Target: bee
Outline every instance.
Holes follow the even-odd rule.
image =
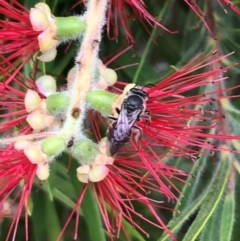
[[[137,132],[136,139],[138,144],[142,136],[142,129],[136,125],[136,122],[143,118],[150,122],[150,111],[146,107],[146,102],[149,97],[147,92],[135,85],[135,87],[131,88],[126,95],[121,105],[121,109],[115,108],[118,115],[118,118],[109,115],[109,119],[114,121],[108,131],[107,135],[110,145],[110,152],[111,156],[115,155],[130,139],[132,131]]]

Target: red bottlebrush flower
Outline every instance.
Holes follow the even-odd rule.
[[[49,114],[46,108],[46,97],[47,93],[44,93],[44,90],[41,90],[41,83],[46,81],[50,81],[53,85],[54,91],[56,91],[56,86],[55,79],[48,75],[43,75],[37,79],[37,67],[38,61],[33,62],[33,73],[28,73],[33,76],[30,78],[26,77],[22,72],[22,64],[16,68],[15,68],[14,64],[7,60],[7,58],[2,57],[2,59],[6,65],[1,65],[1,72],[3,73],[4,81],[0,85],[0,111],[1,109],[0,117],[2,120],[0,124],[0,133],[9,130],[13,128],[18,128],[14,131],[19,130],[22,132],[28,133],[33,130],[38,131],[45,130],[49,127],[53,125],[54,117]],[[36,119],[43,118],[40,122]],[[40,126],[34,126],[39,122]]]
[[[10,61],[18,59],[18,66],[22,62],[26,63],[37,51],[39,48],[38,42],[38,38],[39,32],[34,31],[31,22],[30,23],[29,11],[17,1],[15,0],[8,1],[4,0],[0,0],[0,14],[6,18],[4,20],[0,20],[0,37],[1,41],[0,48],[0,53],[8,56],[7,60]]]
[[[146,10],[146,8],[145,4],[143,0],[111,0],[107,15],[107,33],[109,38],[112,39],[116,39],[119,33],[119,26],[121,26],[126,35],[128,40],[132,43],[134,43],[134,39],[132,33],[130,29],[129,22],[130,19],[135,18],[139,20],[145,26],[145,22],[146,22],[151,26],[158,26],[166,31],[170,32],[171,33],[175,33],[177,32],[172,32],[165,27],[154,17]],[[113,32],[113,36],[109,36],[112,34],[109,32]],[[132,10],[127,10],[130,8]],[[113,28],[113,30],[109,29]]]
[[[1,111],[0,118],[2,118],[2,122],[0,124],[0,132],[6,131],[12,128],[19,127],[23,131],[27,132],[31,130],[31,127],[27,124],[26,120],[29,113],[28,113],[26,109],[25,100],[26,94],[28,90],[32,90],[38,92],[34,81],[28,78],[23,74],[21,73],[22,65],[16,68],[15,68],[13,64],[8,61],[7,58],[3,58],[3,60],[6,64],[7,67],[5,69],[4,65],[1,65],[1,72],[4,73],[4,82],[0,84],[0,109]],[[40,93],[37,94],[41,95]]]
[[[214,69],[210,68],[229,55],[215,58],[216,51],[203,57],[199,54],[187,64],[169,76],[150,88],[148,86],[142,87],[137,86],[136,88],[141,88],[149,94],[149,98],[146,103],[146,107],[150,112],[151,122],[148,124],[145,119],[136,122],[135,125],[142,129],[143,135],[138,146],[134,137],[121,148],[115,157],[114,164],[108,166],[110,171],[104,180],[98,183],[87,184],[79,197],[76,207],[76,209],[80,206],[88,185],[92,185],[107,231],[111,234],[115,232],[117,238],[121,229],[125,234],[128,240],[130,240],[121,222],[122,218],[126,219],[135,227],[147,235],[146,230],[139,226],[132,216],[137,216],[148,222],[165,230],[173,240],[176,240],[171,232],[161,219],[157,213],[156,208],[165,208],[156,201],[149,199],[147,193],[150,191],[154,191],[163,195],[170,201],[177,201],[180,192],[174,184],[174,179],[184,182],[184,177],[189,175],[164,163],[165,159],[171,157],[178,157],[182,156],[195,161],[199,154],[208,155],[212,155],[211,151],[217,151],[226,150],[217,146],[216,141],[223,140],[240,139],[240,136],[233,136],[225,135],[218,126],[218,121],[225,117],[213,106],[215,102],[221,100],[223,92],[216,89],[214,84],[228,79],[222,76],[231,66],[224,68]],[[142,216],[133,209],[132,203],[134,200],[146,206],[157,222],[153,223]],[[99,127],[99,113],[90,112],[90,121],[96,138],[100,141],[101,137]],[[121,89],[127,83],[118,82],[117,87],[113,87],[114,92],[122,93]],[[105,201],[110,207],[110,215],[115,216],[112,223],[109,219],[109,214],[105,205]],[[209,91],[204,93],[196,94],[196,91],[207,86]],[[228,91],[232,89],[227,89],[223,91]]]
[[[145,152],[141,151],[138,158],[135,156],[132,157],[120,156],[116,158],[114,165],[110,166],[110,172],[104,180],[96,185],[93,184],[94,193],[95,193],[102,216],[108,232],[112,235],[115,231],[118,238],[122,229],[129,241],[128,235],[124,229],[122,217],[124,218],[134,227],[135,227],[147,236],[149,236],[146,230],[137,223],[137,220],[134,220],[133,216],[137,217],[155,226],[165,230],[173,240],[176,240],[174,236],[159,215],[156,209],[167,209],[160,201],[152,200],[148,197],[148,193],[154,192],[166,195],[173,200],[175,196],[169,188],[170,184],[174,189],[173,180],[178,180],[187,176],[184,172],[176,169],[176,168],[168,166],[162,162],[159,162]],[[136,201],[146,207],[154,218],[155,222],[150,221],[135,210],[131,204]],[[108,215],[105,204],[102,200],[111,206],[112,212]],[[112,224],[109,217],[109,216],[114,217]]]
[[[240,14],[240,9],[235,6],[230,0],[217,0],[222,7],[221,1],[222,2],[226,4],[226,5],[232,9],[235,13]]]
[[[151,153],[169,151],[168,156],[184,156],[195,160],[200,153],[209,151],[222,150],[218,146],[214,144],[217,140],[239,139],[240,137],[225,135],[218,125],[218,121],[226,117],[221,114],[216,107],[214,109],[214,103],[223,99],[223,92],[214,87],[216,83],[226,80],[228,78],[222,76],[230,67],[215,69],[210,69],[213,65],[229,55],[211,59],[216,52],[214,52],[204,57],[200,57],[200,54],[193,58],[189,63],[158,83],[151,88],[145,87],[142,88],[149,94],[149,98],[146,103],[146,107],[150,112],[151,121],[148,125],[145,120],[139,121],[135,124],[143,130],[143,136],[141,140],[141,147],[145,150]],[[196,91],[205,86],[210,90],[207,92],[196,94]],[[134,152],[138,151],[138,147],[134,143]],[[223,90],[226,92],[239,86]],[[125,86],[125,83],[118,82],[118,85]],[[115,91],[119,91],[119,88],[114,87]],[[208,67],[207,71],[203,70]],[[215,133],[210,133],[212,131]]]
[[[201,20],[204,24],[207,29],[212,36],[213,34],[209,26],[209,24],[206,18],[205,14],[199,6],[197,5],[196,0],[184,0],[184,1],[191,9]]]
[[[117,38],[120,31],[122,27],[122,29],[126,36],[126,37],[130,43],[135,43],[132,33],[129,22],[132,19],[138,19],[148,32],[149,32],[147,28],[146,23],[152,27],[157,26],[161,28],[170,33],[177,33],[177,31],[173,31],[173,32],[168,29],[158,21],[156,17],[152,16],[147,10],[146,6],[143,0],[110,0],[108,9],[107,14],[107,34],[109,39],[113,40]],[[72,8],[73,8],[82,3],[87,1],[83,0],[75,4]]]
[[[62,235],[75,212],[76,212],[77,223],[76,226],[77,227],[79,215],[77,211],[82,203],[87,188],[92,188],[106,228],[111,240],[115,240],[115,238],[119,238],[121,231],[126,236],[126,240],[130,241],[131,240],[123,224],[123,219],[127,220],[131,225],[149,237],[147,230],[139,224],[137,220],[139,219],[161,229],[165,230],[172,239],[176,241],[176,239],[159,215],[157,209],[173,210],[164,206],[161,201],[151,199],[148,195],[152,192],[157,193],[159,197],[163,197],[167,196],[168,200],[177,200],[177,198],[173,192],[181,193],[173,184],[175,180],[183,182],[188,175],[184,172],[168,165],[161,161],[158,157],[144,151],[145,150],[141,150],[133,155],[120,155],[115,159],[113,164],[108,166],[109,172],[105,179],[99,182],[86,184],[80,194],[75,207],[57,240],[60,240]],[[135,201],[147,208],[153,217],[154,221],[149,220],[145,217],[132,206]],[[95,130],[97,129],[99,124],[98,122],[93,120],[92,124],[94,125]],[[74,237],[77,238],[77,229]],[[97,116],[93,115],[95,120]],[[172,190],[169,189],[171,185]]]
[[[211,25],[208,18],[201,8],[198,5],[196,0],[184,0],[184,1],[190,8],[201,20],[204,24],[207,29],[212,36],[214,34],[210,28],[210,24]],[[235,6],[231,1],[227,0],[217,0],[217,1],[224,10],[226,12],[228,11],[224,8],[223,3],[227,5],[229,5],[227,6],[235,12],[235,13],[240,14],[240,9]],[[215,37],[214,35],[213,37]]]
[[[37,169],[37,165],[30,162],[22,151],[18,151],[11,145],[1,150],[0,151],[0,208],[2,209],[5,202],[11,203],[9,209],[16,205],[16,209],[15,213],[9,216],[13,216],[11,226],[10,226],[6,240],[10,240],[11,235],[12,236],[11,240],[15,240],[18,224],[24,205],[27,206],[28,199],[29,199],[34,179]],[[27,241],[28,229],[28,224],[27,219],[28,215],[26,210],[25,220],[26,228],[26,239]],[[0,210],[0,218],[5,217],[4,213],[8,210]]]

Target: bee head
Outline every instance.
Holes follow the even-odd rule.
[[[148,99],[149,97],[148,93],[142,89],[138,88],[137,85],[135,87],[130,89],[128,94],[131,95],[136,95],[142,98],[144,101]]]
[[[132,113],[134,111],[139,110],[143,110],[145,107],[145,103],[148,98],[148,93],[142,89],[138,88],[137,84],[136,86],[130,89],[126,98],[126,108],[128,113]]]
[[[144,101],[142,97],[138,95],[131,95],[127,97],[126,102],[126,108],[128,113],[130,113],[136,110],[142,110],[144,107],[145,102]]]

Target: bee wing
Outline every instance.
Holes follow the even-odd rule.
[[[139,118],[140,114],[142,113],[142,109],[137,110],[133,111],[130,113],[127,112],[126,103],[127,102],[123,102],[119,115],[116,121],[109,130],[108,135],[108,140],[109,138],[111,144],[110,148],[110,152],[112,156],[113,155],[116,154],[123,145],[129,141],[131,134],[131,130],[135,123]]]
[[[128,117],[127,115],[127,111],[123,108],[122,108],[119,115],[116,125],[116,129],[117,131],[116,133],[118,137],[118,139],[121,139],[121,137],[130,135],[131,127],[131,125],[129,125]]]
[[[134,111],[130,114],[127,113],[127,110],[124,103],[123,105],[119,115],[117,122],[116,127],[118,130],[119,135],[130,135],[131,129],[135,123],[139,116],[142,111],[141,109],[137,110]]]

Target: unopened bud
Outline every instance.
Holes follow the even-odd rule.
[[[50,35],[46,32],[42,32],[42,33],[38,35],[38,39],[39,47],[40,51],[44,53],[49,50],[56,47],[56,42],[51,35]]]
[[[51,12],[50,8],[46,3],[40,2],[36,4],[35,7],[37,9],[41,10],[47,17],[50,16],[51,16]]]
[[[48,96],[46,103],[47,105],[47,109],[49,113],[53,115],[57,115],[60,114],[66,110],[69,102],[69,98],[67,94],[62,92],[63,93],[58,93]]]
[[[85,164],[92,163],[95,159],[98,153],[98,146],[90,140],[86,138],[84,139],[82,139],[75,142],[71,149],[73,155],[78,158],[79,161],[83,164]]]
[[[41,103],[41,99],[37,92],[32,90],[28,89],[26,94],[24,100],[25,107],[27,112],[29,113],[33,111],[38,108]]]
[[[48,156],[56,155],[63,151],[66,147],[66,145],[65,140],[59,137],[49,137],[45,139],[41,144],[42,149],[44,153]]]
[[[103,76],[102,76],[106,82],[108,86],[110,86],[114,85],[117,81],[117,75],[115,71],[112,69],[108,68],[103,72]]]
[[[39,60],[43,62],[49,62],[55,59],[56,55],[57,55],[57,51],[56,47],[54,47],[48,50],[38,57]]]
[[[34,164],[45,163],[47,161],[47,157],[46,154],[43,153],[41,149],[40,145],[33,144],[28,146],[27,146],[23,151],[26,156],[31,163]]]
[[[39,179],[43,181],[48,179],[49,175],[49,165],[46,161],[45,163],[41,163],[37,165],[37,169],[36,174]]]
[[[110,115],[111,113],[112,103],[116,100],[117,96],[117,95],[104,90],[94,90],[89,92],[88,92],[86,96],[86,101],[90,104],[92,108],[100,112],[104,115]]]
[[[15,150],[20,150],[18,151],[26,149],[30,144],[31,146],[31,142],[25,140],[23,141],[18,141],[14,143],[14,146]]]
[[[47,27],[49,25],[49,21],[48,18],[44,12],[39,9],[33,8],[31,8],[30,11],[30,20],[34,31],[44,31]]]
[[[56,92],[57,88],[56,83],[56,81],[52,76],[48,75],[44,75],[42,76],[36,80],[36,84],[38,88],[39,92],[46,96],[48,96]]]
[[[30,113],[26,119],[26,120],[33,130],[38,131],[45,129],[47,127],[46,122],[46,117],[47,117],[45,113],[44,113],[40,111],[36,110],[31,113]]]

